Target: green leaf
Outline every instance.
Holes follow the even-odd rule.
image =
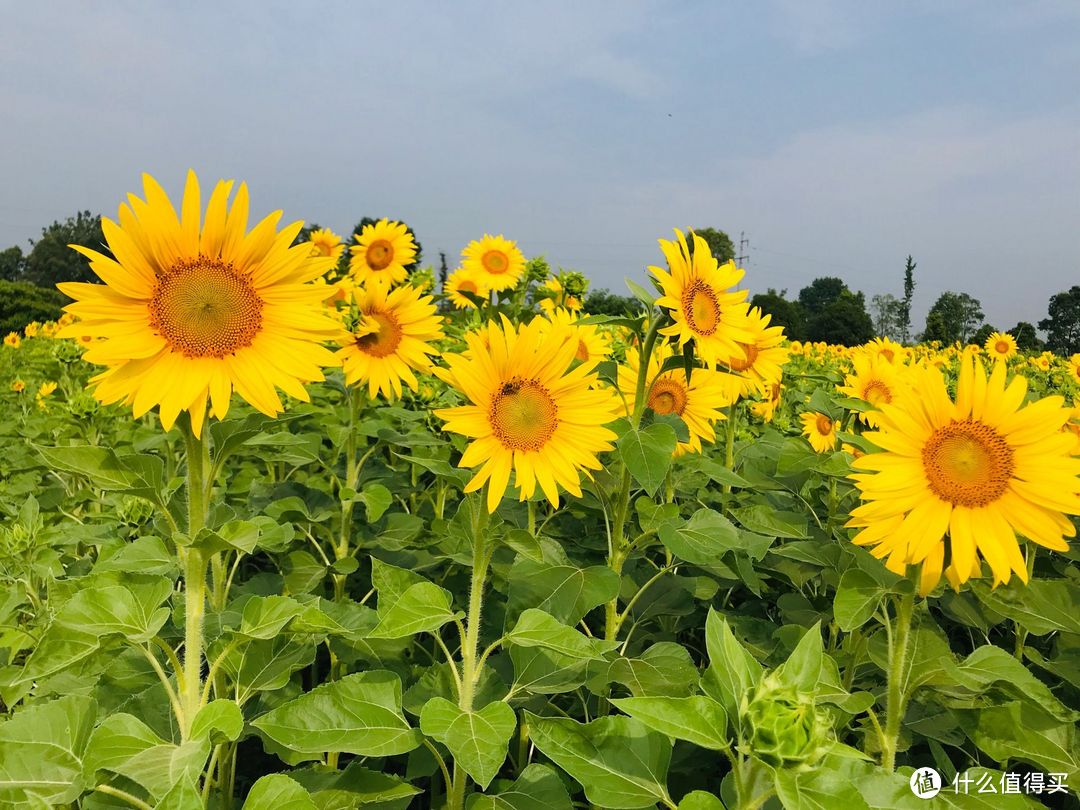
[[[675,431],[670,425],[657,423],[640,430],[630,428],[618,438],[616,445],[619,455],[634,479],[650,496],[654,495],[664,481],[672,462],[673,455],[677,442]]]
[[[456,764],[460,765],[482,789],[486,789],[497,774],[506,758],[509,741],[516,727],[516,714],[505,702],[493,701],[477,711],[466,712],[445,698],[435,697],[426,703],[420,715],[420,727],[424,734],[444,744],[453,756]]]
[[[346,676],[338,681],[330,682],[276,708],[254,721],[253,725],[276,743],[292,751],[308,754],[337,751],[375,757],[406,753],[420,746],[422,738],[418,731],[410,727],[402,713],[402,686],[397,675],[387,671],[378,670]]]
[[[589,660],[575,656],[563,655],[538,647],[523,647],[510,645],[508,651],[514,670],[513,692],[526,692],[536,694],[559,694],[572,691],[586,683]]]
[[[616,598],[619,590],[619,576],[605,564],[581,569],[572,565],[551,565],[529,559],[518,558],[509,572],[509,591],[507,603],[507,621],[513,621],[525,608],[537,608],[550,614],[559,621],[572,626],[580,622],[589,611]]]
[[[380,594],[380,621],[367,637],[375,639],[391,639],[402,638],[422,632],[431,632],[457,617],[451,606],[452,597],[449,591],[429,582],[420,582],[411,586],[388,607],[383,608],[383,598]]]
[[[507,787],[492,795],[473,794],[467,803],[467,810],[572,810],[572,806],[565,787],[554,770],[545,765],[533,763],[526,766],[517,779]]]
[[[857,568],[850,568],[841,575],[834,601],[834,616],[839,627],[845,632],[850,632],[863,626],[876,612],[888,590],[881,585],[869,574]]]
[[[237,699],[243,703],[257,692],[282,689],[288,684],[293,672],[310,665],[314,659],[316,650],[314,643],[296,639],[289,636],[280,636],[267,640],[253,640],[236,648],[225,658],[222,667],[236,685]]]
[[[100,560],[94,567],[94,573],[120,572],[172,576],[178,569],[176,558],[165,546],[164,542],[156,536],[145,536],[124,545],[114,554],[106,559]]]
[[[684,697],[697,689],[699,674],[687,650],[675,642],[657,642],[634,658],[620,657],[611,662],[607,669],[605,682],[613,682],[626,686],[634,697],[661,696]],[[589,683],[593,688],[599,684]]]
[[[622,711],[640,721],[650,728],[668,736],[687,741],[704,748],[715,750],[724,750],[730,748],[730,740],[727,734],[728,718],[721,705],[707,696],[696,695],[682,698],[666,697],[637,697],[614,699],[610,702]]]
[[[235,701],[227,699],[218,699],[210,702],[201,709],[192,722],[190,734],[191,738],[207,737],[215,744],[226,742],[234,742],[238,740],[244,728],[244,720],[240,707]]]
[[[298,782],[284,774],[271,774],[258,779],[249,792],[241,810],[319,810],[317,806],[308,792]]]
[[[371,576],[372,586],[379,596],[379,603],[389,606],[398,600],[408,588],[416,584],[428,582],[424,577],[410,570],[398,567],[382,561],[375,557],[371,557],[372,569]]]
[[[413,795],[420,794],[421,790],[393,776],[367,769],[358,761],[353,761],[343,772],[320,765],[293,771],[288,775],[308,791],[319,810],[352,810],[369,807],[373,810],[404,810]]]
[[[171,583],[163,577],[157,585],[91,587],[78,592],[62,608],[56,619],[57,623],[96,636],[120,635],[135,643],[143,643],[153,638],[169,618],[170,610],[166,607],[158,607],[168,596],[171,591]]]
[[[31,806],[32,798],[53,805],[62,805],[74,802],[84,790],[83,759],[98,708],[92,699],[80,696],[67,696],[54,701],[32,705],[18,712],[10,719],[0,723],[0,803],[16,807]]]
[[[239,634],[250,638],[261,639],[269,639],[279,634],[283,628],[303,611],[302,606],[293,598],[281,596],[254,596],[247,600],[244,606]]]
[[[87,774],[106,771],[120,775],[142,786],[155,798],[166,796],[183,779],[198,780],[210,753],[211,744],[207,736],[176,745],[163,741],[143,722],[129,713],[112,714],[95,730],[87,749]]]
[[[761,504],[751,506],[732,509],[731,514],[740,524],[750,531],[773,537],[799,539],[809,539],[806,516],[801,513],[780,511]]]
[[[1080,720],[1080,713],[1068,708],[1056,697],[1047,685],[1033,675],[1021,662],[1001,648],[986,644],[976,650],[956,667],[955,676],[958,682],[979,696],[984,695],[992,688],[1003,692],[1015,698],[1034,703],[1059,720],[1065,722]]]
[[[205,806],[203,802],[195,780],[187,776],[182,776],[157,802],[154,810],[204,810]]]
[[[750,688],[756,685],[762,676],[762,666],[736,639],[726,619],[710,608],[706,624],[706,644],[710,663],[703,679],[703,690],[720,703],[730,718],[738,717],[742,698]]]
[[[146,498],[162,505],[161,492],[163,487],[164,463],[161,458],[147,454],[120,456],[108,448],[86,445],[77,445],[62,447],[46,447],[32,445],[52,469],[83,475],[89,479],[94,487],[103,490],[120,492]]]
[[[984,582],[973,583],[973,590],[981,601],[993,610],[1013,620],[1032,635],[1043,635],[1056,631],[1080,634],[1080,586],[1066,580],[1032,579],[1026,586],[1017,579],[1008,585],[992,588]]]
[[[614,810],[654,807],[657,802],[670,802],[666,787],[666,778],[671,755],[671,743],[665,736],[649,729],[640,722],[628,717],[605,717],[584,725],[570,719],[543,718],[526,712],[523,720],[528,723],[531,739],[538,749],[582,785],[587,799],[594,804]]]
[[[380,519],[393,502],[393,495],[385,485],[374,482],[366,484],[357,496],[356,500],[364,505],[366,518],[369,523],[375,523]]]
[[[738,530],[726,517],[713,510],[704,508],[698,510],[682,525],[669,523],[661,526],[659,532],[660,541],[674,554],[681,559],[693,564],[706,566],[716,563],[726,552],[744,549]]]
[[[1062,723],[1036,707],[1016,701],[1003,705],[977,710],[974,728],[969,730],[969,736],[979,748],[998,762],[1017,760],[1036,766],[1049,773],[1064,773],[1068,775],[1067,782],[1080,777],[1080,763],[1077,756],[1076,723]]]
[[[726,810],[724,805],[718,797],[711,793],[700,790],[695,790],[685,795],[680,801],[676,810]]]
[[[782,683],[800,692],[809,694],[815,691],[821,677],[823,658],[823,648],[820,627],[820,621],[804,633],[798,644],[784,664],[777,668],[776,674]]]
[[[824,767],[808,771],[796,771],[785,769],[777,769],[775,783],[777,795],[786,810],[834,810],[838,807],[854,810],[869,810],[869,806],[854,784],[843,774]]]
[[[283,569],[284,578],[287,591],[292,594],[303,594],[311,592],[321,584],[326,576],[326,566],[320,563],[307,551],[298,550],[289,553],[285,559]]]
[[[528,609],[522,613],[514,627],[504,638],[504,644],[522,647],[537,647],[578,659],[592,659],[598,657],[593,645],[588,638],[581,633],[559,622],[544,611],[536,609]]]

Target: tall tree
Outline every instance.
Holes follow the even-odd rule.
[[[838,299],[842,292],[848,288],[841,279],[834,277],[818,277],[800,291],[798,300],[808,316],[812,316],[822,311],[830,304]]]
[[[898,329],[901,342],[906,343],[910,341],[911,316],[911,306],[915,284],[913,274],[917,265],[910,254],[906,260],[903,294],[900,304]]]
[[[871,297],[871,312],[875,333],[879,336],[895,339],[900,339],[903,302],[891,294],[878,294]]]
[[[1057,355],[1067,356],[1080,351],[1080,286],[1073,286],[1069,290],[1055,294],[1050,298],[1048,306],[1048,317],[1039,322],[1039,328],[1047,334],[1046,346]]]
[[[1015,339],[1020,350],[1027,352],[1039,352],[1043,351],[1045,347],[1045,343],[1039,338],[1037,329],[1034,325],[1028,322],[1022,321],[1008,331]]]
[[[23,271],[24,263],[24,256],[20,247],[13,246],[0,252],[0,280],[14,281],[20,277]]]
[[[974,332],[968,340],[969,344],[980,346],[984,346],[990,335],[997,331],[993,325],[985,323]]]
[[[41,322],[58,319],[62,314],[62,308],[68,299],[57,290],[38,286],[24,281],[0,281],[0,334],[22,330],[28,324],[34,321]]]
[[[73,243],[109,255],[101,227],[101,217],[88,211],[81,211],[62,222],[56,221],[42,230],[42,237],[38,240],[31,240],[32,247],[25,259],[21,279],[41,286],[52,287],[57,283],[72,281],[97,283],[101,280],[93,273],[85,257],[70,248]]]
[[[806,339],[813,341],[823,341],[848,346],[855,346],[866,342],[874,336],[873,324],[865,306],[865,298],[862,292],[854,293],[844,286],[840,291],[836,298],[826,304],[817,312],[807,317],[805,329]]]
[[[928,313],[923,339],[927,341],[938,341],[944,344],[951,344],[958,341],[965,344],[984,322],[984,315],[979,301],[968,294],[946,291],[941,294]]]
[[[703,228],[688,228],[687,230],[692,232],[699,236],[708,244],[713,256],[721,264],[734,259],[736,255],[734,244],[726,232],[711,227]],[[693,247],[692,240],[688,239],[688,246],[692,252]]]
[[[640,313],[641,305],[635,298],[611,293],[607,288],[591,291],[584,300],[583,310],[590,315],[607,315],[619,317],[635,317]]]

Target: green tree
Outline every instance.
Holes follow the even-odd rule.
[[[86,258],[70,248],[73,243],[109,255],[102,230],[100,215],[93,215],[88,211],[81,211],[62,222],[56,221],[42,230],[42,236],[38,241],[31,240],[32,247],[25,259],[21,279],[46,287],[53,287],[58,283],[71,281],[96,283],[100,281],[90,268]]]
[[[901,342],[906,343],[910,341],[911,316],[911,307],[915,285],[913,274],[917,265],[910,254],[906,260],[904,283],[903,287],[904,291],[898,314],[898,329]]]
[[[759,308],[763,313],[771,316],[770,326],[783,326],[788,339],[797,340],[803,339],[803,312],[798,302],[786,299],[786,290],[778,291],[770,287],[767,292],[755,294],[750,301],[750,306]]]
[[[995,327],[985,323],[969,338],[968,343],[974,345],[983,346],[992,333],[997,331]]]
[[[801,289],[799,295],[798,301],[809,317],[819,314],[830,304],[837,300],[843,291],[848,289],[846,285],[841,279],[834,277],[820,277],[813,280],[810,285]]]
[[[710,227],[703,228],[688,228],[687,230],[701,237],[708,244],[714,258],[722,264],[735,258],[735,247],[729,235],[724,231]],[[692,240],[688,238],[688,245],[692,254],[693,247]]]
[[[0,280],[15,281],[22,275],[25,258],[20,247],[13,246],[0,252]]]
[[[923,339],[927,341],[938,341],[945,345],[957,342],[966,343],[982,324],[984,320],[980,302],[968,294],[946,291],[941,294],[928,313]]]
[[[605,288],[591,291],[584,300],[583,311],[590,315],[607,315],[617,317],[634,317],[640,313],[641,305],[634,297],[615,295]]]
[[[1045,343],[1038,337],[1038,331],[1034,325],[1028,322],[1021,321],[1007,332],[1013,336],[1017,343],[1018,348],[1022,351],[1029,352],[1042,352],[1045,347]]]
[[[859,345],[871,339],[874,335],[873,323],[866,310],[863,292],[853,293],[845,285],[834,300],[826,304],[817,312],[807,317],[805,333],[808,341],[823,341],[848,346]]]
[[[1038,325],[1047,335],[1046,346],[1057,355],[1067,356],[1080,351],[1080,286],[1073,286],[1069,290],[1055,294],[1050,298],[1048,306],[1048,317],[1040,321]]]
[[[878,294],[871,297],[871,312],[875,333],[879,336],[900,340],[903,302],[891,294]]]
[[[0,281],[0,336],[12,331],[20,331],[28,324],[34,321],[42,322],[58,319],[62,314],[62,308],[68,299],[56,290],[38,286],[24,281]]]

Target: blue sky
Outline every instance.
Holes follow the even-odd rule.
[[[346,230],[364,215],[398,217],[414,225],[430,262],[444,249],[452,262],[467,241],[489,231],[517,239],[526,252],[587,273],[597,285],[624,292],[622,277],[642,280],[647,265],[660,260],[655,241],[676,227],[713,225],[750,238],[747,287],[797,290],[819,275],[837,275],[868,294],[900,291],[904,256],[917,258],[916,320],[945,288],[979,297],[990,322],[1002,328],[1045,317],[1048,296],[1080,280],[1080,2],[796,2],[759,3],[360,3],[10,4],[0,36],[0,87],[6,110],[0,133],[0,245],[23,244],[48,222],[87,207],[110,215],[147,170],[177,193],[189,165],[206,181],[228,176],[248,181],[255,211],[283,208],[287,215]]]

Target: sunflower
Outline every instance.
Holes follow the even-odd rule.
[[[886,452],[870,454],[853,462],[862,473],[853,475],[865,503],[853,510],[848,526],[860,529],[853,542],[876,546],[872,552],[898,574],[909,564],[923,563],[919,591],[924,595],[936,586],[943,571],[954,588],[981,572],[980,556],[988,562],[996,584],[1008,582],[1013,572],[1027,583],[1028,571],[1017,541],[1018,534],[1051,550],[1066,551],[1065,536],[1074,536],[1076,528],[1064,515],[1080,513],[1080,458],[1070,457],[1076,438],[1063,430],[1072,412],[1059,397],[1048,397],[1023,406],[1028,382],[1019,375],[1006,385],[1006,364],[996,362],[988,379],[982,363],[969,355],[961,362],[955,402],[948,394],[942,374],[934,368],[914,370],[914,396],[904,398],[900,404],[882,406],[880,430],[863,435]]]
[[[565,291],[563,285],[557,277],[550,277],[541,286],[545,293],[544,297],[539,299],[539,304],[542,310],[547,313],[553,312],[557,309],[564,309],[574,312],[582,310],[582,303],[580,298]]]
[[[458,309],[477,308],[477,304],[462,293],[468,293],[483,299],[489,295],[490,290],[487,286],[485,281],[479,278],[477,274],[459,268],[447,278],[444,293],[454,306]]]
[[[101,226],[115,260],[88,248],[71,246],[90,259],[90,267],[105,284],[63,283],[58,288],[75,301],[65,309],[81,319],[59,332],[59,337],[99,337],[83,356],[87,361],[108,367],[90,381],[97,399],[106,404],[123,400],[138,418],[157,405],[163,426],[170,429],[181,410],[189,410],[194,431],[200,435],[209,399],[213,416],[225,417],[233,389],[258,410],[273,417],[284,409],[275,387],[299,399],[308,400],[303,383],[323,380],[322,366],[335,364],[332,353],[319,344],[338,335],[340,328],[322,312],[324,288],[307,283],[323,274],[331,261],[311,257],[309,245],[291,246],[303,223],[296,222],[277,232],[280,210],[268,216],[247,232],[248,190],[242,183],[229,211],[226,205],[233,183],[222,181],[215,186],[200,228],[200,191],[195,173],[189,171],[179,218],[161,186],[149,175],[142,176],[146,201],[132,195],[119,209],[119,224],[103,217]]]
[[[25,383],[23,380],[16,378],[11,384],[11,390],[16,393],[22,393],[25,389]]]
[[[902,363],[906,361],[910,353],[909,349],[894,341],[886,337],[876,337],[863,346],[863,349],[868,352],[879,356],[889,363]]]
[[[800,419],[803,425],[802,433],[807,439],[815,451],[819,453],[828,453],[835,449],[837,441],[838,422],[823,414],[815,412],[805,412],[800,415]]]
[[[39,398],[43,398],[49,396],[57,389],[58,385],[56,381],[45,381],[39,387],[36,396]]]
[[[859,413],[860,420],[872,426],[876,425],[878,421],[877,409],[884,404],[890,404],[906,390],[905,377],[906,366],[893,363],[877,352],[865,352],[855,356],[852,361],[854,373],[846,375],[844,386],[838,387],[840,392],[848,396],[865,401],[875,409]]]
[[[727,417],[720,410],[735,401],[741,389],[741,381],[728,373],[700,368],[692,369],[689,383],[683,369],[660,373],[663,363],[674,354],[667,343],[655,347],[649,360],[645,383],[646,409],[660,415],[676,414],[686,425],[689,435],[688,441],[677,443],[675,455],[702,451],[702,441],[715,443],[714,423]],[[627,415],[634,414],[636,402],[636,387],[640,366],[640,357],[637,348],[629,347],[626,353],[626,364],[619,366],[617,374],[619,391],[623,394]]]
[[[9,332],[4,339],[4,345],[16,349],[20,347],[21,343],[21,336],[16,332]]]
[[[1080,383],[1080,363],[1076,362],[1076,360],[1070,360],[1068,367],[1068,374],[1074,383]]]
[[[611,354],[611,336],[600,327],[592,324],[577,325],[578,317],[565,309],[559,308],[546,315],[537,318],[541,323],[543,332],[560,331],[568,327],[572,339],[576,341],[577,347],[575,359],[583,362],[592,360],[597,361],[608,359]]]
[[[40,322],[33,321],[24,327],[24,336],[28,338],[32,338],[37,336],[41,327]]]
[[[383,218],[376,223],[365,225],[356,237],[358,244],[350,247],[350,271],[358,283],[366,285],[378,283],[388,286],[402,282],[408,275],[406,267],[414,262],[416,251],[415,240],[405,224]]]
[[[1016,355],[1018,347],[1014,337],[1011,334],[999,332],[992,332],[985,342],[984,347],[985,351],[996,360],[1008,360]]]
[[[493,236],[485,234],[482,239],[470,242],[462,252],[462,268],[479,279],[492,291],[499,291],[515,287],[525,268],[525,258],[514,242],[506,239],[501,235]]]
[[[723,364],[743,379],[742,390],[744,394],[754,391],[764,395],[768,384],[781,378],[783,365],[788,361],[789,349],[780,345],[784,338],[783,326],[768,326],[772,316],[763,314],[759,308],[755,307],[748,310],[746,317],[746,328],[751,332],[753,340],[739,344],[743,355],[729,357]]]
[[[580,470],[601,470],[597,454],[612,449],[616,435],[604,425],[618,418],[619,402],[613,391],[599,386],[592,359],[572,368],[577,344],[563,327],[545,333],[539,318],[518,328],[504,317],[501,324],[491,322],[479,331],[466,334],[469,351],[466,355],[446,354],[448,369],[436,369],[435,374],[465,394],[471,404],[434,411],[446,423],[442,429],[472,438],[459,463],[462,468],[481,467],[465,487],[466,492],[476,491],[488,482],[487,504],[490,512],[496,509],[507,487],[513,470],[520,499],[532,497],[537,483],[553,506],[559,506],[558,486],[580,497]]]
[[[1048,355],[1046,352],[1041,355],[1031,359],[1032,365],[1037,369],[1044,372],[1050,372],[1052,365],[1052,355]]]
[[[335,265],[343,253],[345,247],[340,236],[327,227],[310,232],[309,243],[314,255],[332,259]]]
[[[430,342],[442,338],[441,323],[431,296],[423,296],[420,289],[411,285],[403,285],[390,290],[382,283],[365,288],[357,288],[353,293],[352,306],[346,316],[351,335],[347,343],[337,353],[349,385],[366,382],[371,398],[378,392],[388,399],[402,394],[402,379],[415,391],[418,382],[413,370],[430,371],[431,365],[428,355],[439,352]]]
[[[729,291],[745,274],[730,261],[719,267],[704,239],[692,233],[694,247],[692,256],[682,232],[676,229],[677,241],[658,240],[671,272],[652,265],[649,269],[659,282],[663,293],[655,304],[669,309],[674,323],[660,330],[661,335],[677,337],[680,347],[694,339],[697,356],[712,369],[719,362],[744,359],[746,355],[741,345],[754,343],[754,334],[746,325],[745,291]]]
[[[751,412],[760,417],[766,422],[770,422],[774,419],[775,413],[779,405],[783,387],[780,381],[772,382],[766,384],[764,394],[764,399],[760,401],[752,403],[750,407]]]

